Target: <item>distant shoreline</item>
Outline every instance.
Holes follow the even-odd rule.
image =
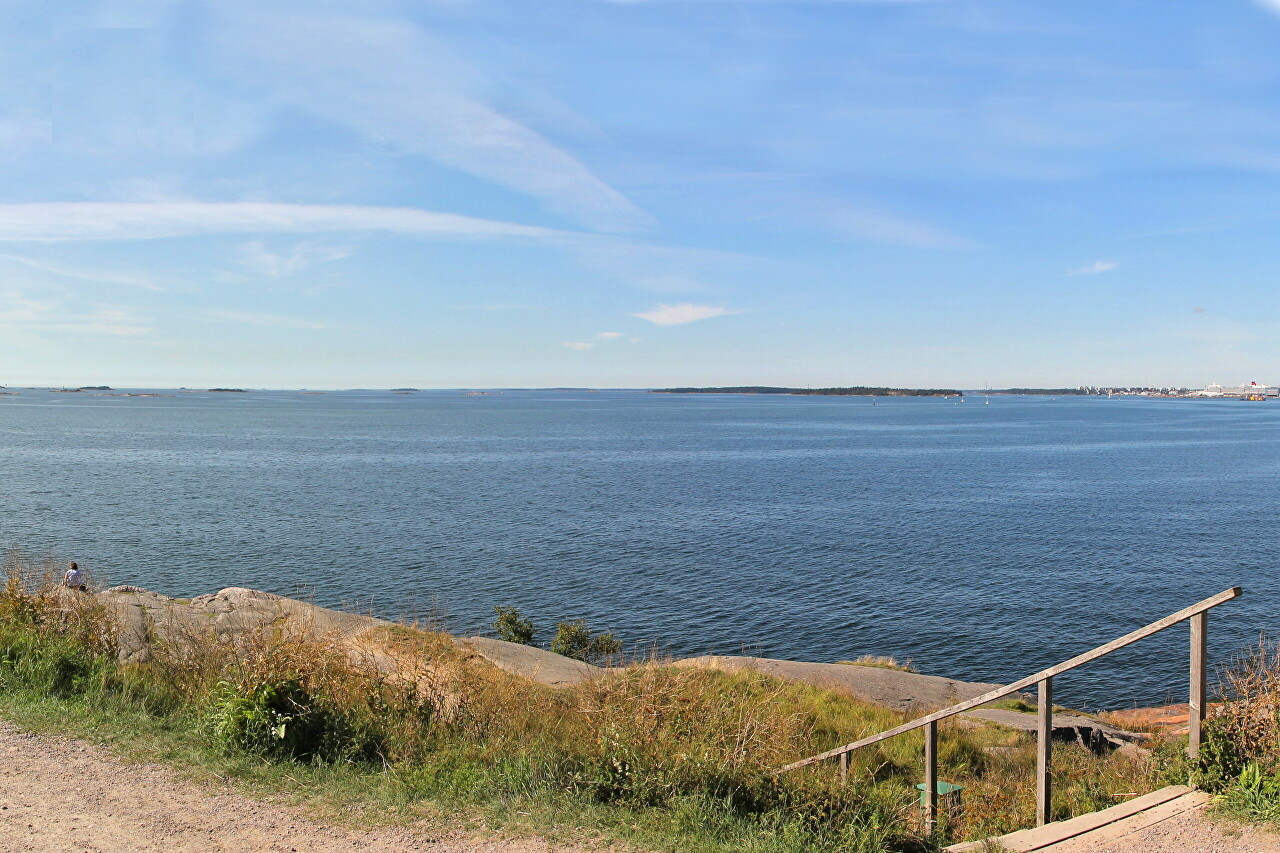
[[[793,388],[769,386],[732,386],[728,387],[685,387],[654,389],[650,393],[681,394],[721,394],[819,396],[872,396],[925,397],[956,397],[963,396],[963,392],[956,389],[917,389],[859,386],[823,388]]]

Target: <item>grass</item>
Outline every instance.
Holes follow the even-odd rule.
[[[838,661],[839,664],[880,668],[912,673],[917,671],[913,665],[913,661],[909,659],[904,662],[900,662],[892,656],[868,654],[864,654],[858,658],[851,660]]]
[[[0,599],[0,714],[29,729],[75,734],[110,745],[128,757],[168,763],[199,779],[232,779],[250,793],[281,796],[334,819],[380,822],[416,821],[541,835],[558,840],[623,842],[647,849],[696,853],[820,851],[927,851],[955,840],[980,838],[1027,826],[1034,811],[1034,744],[1027,735],[997,728],[942,725],[940,747],[941,777],[965,786],[961,803],[944,815],[936,833],[925,833],[913,787],[921,775],[923,738],[916,732],[852,754],[848,786],[840,783],[834,763],[779,776],[773,768],[899,724],[904,716],[840,693],[750,672],[729,673],[650,662],[603,675],[572,689],[553,689],[512,676],[457,649],[445,635],[403,627],[380,631],[359,655],[341,642],[275,626],[219,643],[210,633],[172,632],[160,638],[146,664],[118,663],[113,621],[95,597],[59,591],[49,580],[52,566],[33,566],[14,554]],[[1147,763],[1065,747],[1056,753],[1055,818],[1111,806],[1121,794],[1149,791],[1157,779]]]

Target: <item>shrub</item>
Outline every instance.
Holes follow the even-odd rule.
[[[509,642],[527,645],[533,645],[536,632],[535,628],[531,621],[524,619],[517,608],[499,606],[494,608],[497,615],[494,624],[499,639]]]
[[[239,750],[269,757],[309,760],[314,758],[330,761],[346,758],[365,758],[376,752],[376,743],[352,724],[346,715],[323,699],[313,695],[298,677],[275,682],[246,685],[220,681],[211,698],[211,730],[214,738],[228,750]]]
[[[582,619],[561,621],[557,625],[557,632],[551,643],[550,650],[557,654],[583,661],[597,660],[621,653],[621,642],[610,632],[604,632],[593,636]]]
[[[1221,690],[1224,700],[1204,725],[1204,738],[1198,757],[1190,766],[1192,780],[1210,791],[1221,794],[1219,807],[1252,820],[1280,822],[1280,649],[1271,646],[1264,637],[1258,645],[1229,665],[1223,673]]]

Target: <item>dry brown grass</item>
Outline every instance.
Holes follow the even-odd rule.
[[[1213,735],[1229,742],[1244,756],[1280,767],[1280,649],[1261,639],[1258,645],[1240,656],[1223,670],[1220,689],[1227,701],[1216,706],[1210,719]]]
[[[891,656],[883,655],[865,654],[855,659],[839,661],[838,663],[845,665],[863,666],[888,669],[912,673],[916,672],[911,658],[901,662]]]
[[[847,786],[840,785],[836,762],[779,777],[774,768],[901,723],[904,716],[836,692],[748,671],[736,673],[670,666],[654,655],[569,689],[555,689],[511,675],[459,647],[444,633],[402,626],[328,635],[304,618],[294,617],[218,635],[211,624],[178,620],[155,626],[149,661],[108,671],[102,684],[134,683],[185,715],[222,720],[270,711],[276,715],[257,727],[221,726],[247,744],[245,732],[270,735],[274,727],[313,726],[321,743],[300,745],[292,757],[337,756],[438,775],[459,767],[530,795],[636,808],[679,809],[695,801],[827,839],[855,849],[886,849],[924,835],[913,786],[922,774],[922,739],[918,732],[854,753]],[[951,838],[978,838],[1028,826],[1034,811],[1034,743],[1023,735],[993,728],[974,730],[944,723],[940,751],[941,777],[965,786],[962,801],[943,822]],[[49,560],[33,567],[19,556],[10,560],[8,581],[0,597],[0,626],[30,619],[102,656],[112,653],[111,637],[93,597],[57,590],[58,566]],[[1065,746],[1056,750],[1058,816],[1090,811],[1151,788],[1151,769],[1142,763]]]
[[[33,560],[17,549],[10,549],[4,557],[4,584],[0,596],[0,621],[18,624],[35,633],[62,636],[81,643],[96,654],[115,654],[117,643],[116,625],[93,595],[65,588],[62,584],[63,568],[53,555]]]

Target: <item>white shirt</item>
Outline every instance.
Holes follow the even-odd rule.
[[[68,587],[78,588],[82,583],[82,573],[77,569],[70,569],[65,573],[64,580],[64,585]]]

